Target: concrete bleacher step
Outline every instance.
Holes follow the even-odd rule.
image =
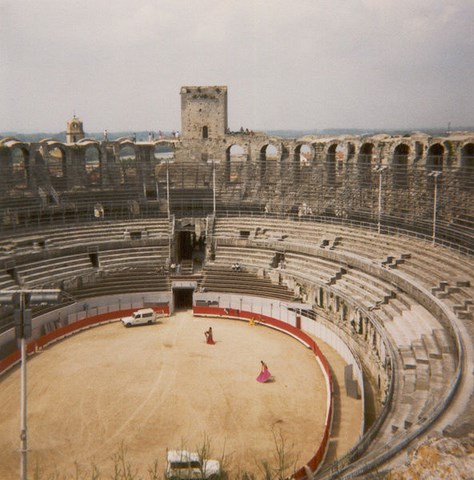
[[[437,344],[442,354],[448,353],[449,354],[453,353],[454,349],[453,341],[451,339],[449,335],[445,329],[438,328],[433,330],[433,334]]]
[[[416,340],[412,342],[412,348],[415,358],[416,363],[427,364],[429,364],[429,357],[424,345],[421,339],[420,340]]]
[[[403,428],[407,429],[421,421],[420,414],[430,397],[430,392],[427,390],[416,390],[411,398],[411,408],[403,421]]]
[[[340,267],[338,271],[331,277],[327,283],[329,285],[333,285],[339,280],[347,273],[347,269],[343,267]]]
[[[456,368],[456,359],[452,353],[443,353],[442,357],[443,361],[443,370],[445,375],[447,376],[452,375]]]
[[[430,364],[418,364],[416,368],[416,390],[429,390],[430,384]]]
[[[433,335],[427,334],[422,334],[421,338],[422,338],[423,343],[426,350],[430,359],[441,359],[442,357],[441,352],[437,343]]]
[[[412,349],[411,346],[400,346],[399,349],[400,355],[402,360],[403,368],[406,370],[411,370],[416,369],[416,359]]]

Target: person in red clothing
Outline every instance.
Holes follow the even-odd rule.
[[[213,338],[213,334],[212,327],[208,327],[210,328],[206,331],[204,333],[206,339],[206,343],[209,344],[214,345],[215,343],[214,339]]]
[[[265,362],[261,361],[261,371],[257,378],[256,379],[258,382],[263,383],[267,382],[270,378],[271,377],[271,373],[269,372],[268,367]]]

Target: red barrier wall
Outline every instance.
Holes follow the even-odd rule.
[[[331,430],[333,411],[333,386],[332,375],[327,360],[313,339],[300,329],[280,320],[260,314],[228,308],[200,306],[193,306],[193,312],[195,315],[218,316],[251,320],[283,331],[299,339],[311,349],[322,364],[329,388],[329,399],[325,423],[325,428],[322,440],[316,452],[306,465],[297,470],[291,478],[298,480],[304,480],[308,479],[307,472],[307,468],[313,473],[318,469],[324,459],[328,444]]]
[[[33,341],[27,343],[27,354],[33,353],[38,349],[60,339],[78,332],[83,329],[87,328],[119,318],[131,315],[137,308],[110,312],[82,319],[57,329],[46,334]],[[17,350],[2,360],[0,360],[0,375],[11,367],[20,360],[20,350]],[[169,306],[152,307],[156,312],[161,313],[169,314]]]
[[[282,321],[263,315],[234,309],[194,306],[192,312],[196,315],[218,316],[251,320],[283,331],[299,339],[311,349],[321,362],[329,387],[329,400],[323,437],[318,449],[311,459],[307,462],[306,467],[315,472],[323,461],[328,444],[331,427],[333,407],[332,395],[333,387],[332,377],[328,362],[313,339],[308,335],[299,329]],[[34,353],[37,348],[42,348],[48,344],[87,328],[122,317],[127,316],[134,312],[137,308],[110,312],[83,319],[57,329],[27,344],[27,353]],[[18,349],[0,362],[0,375],[20,360],[20,352]],[[291,476],[296,480],[304,480],[308,479],[305,467],[302,467]],[[169,306],[152,307],[158,312],[169,314]]]

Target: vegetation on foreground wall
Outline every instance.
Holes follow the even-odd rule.
[[[45,473],[39,464],[37,464],[32,475],[32,480],[168,480],[165,462],[161,462],[156,459],[149,466],[138,465],[131,460],[125,444],[121,444],[117,452],[110,458],[111,466],[106,469],[112,473],[103,474],[100,466],[93,463],[88,467],[83,467],[75,462],[72,469],[72,473],[66,473],[59,471],[51,473]],[[270,453],[270,459],[255,459],[255,466],[258,474],[243,470],[229,474],[228,467],[231,455],[225,452],[225,445],[218,459],[221,466],[221,474],[212,476],[212,480],[287,480],[298,467],[298,458],[293,454],[293,449],[289,449],[281,431],[272,430],[274,441],[274,451]],[[200,460],[213,457],[210,439],[205,436],[201,445],[193,450],[198,453]],[[204,472],[199,476],[194,478],[206,480]],[[180,449],[188,450],[183,444]]]

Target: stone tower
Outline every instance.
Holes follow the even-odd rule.
[[[181,97],[182,134],[181,135],[183,139],[214,139],[221,138],[226,134],[227,126],[227,86],[183,86],[180,93]]]
[[[68,122],[67,121],[66,138],[66,143],[75,143],[81,139],[85,138],[82,121],[74,114],[73,119]]]

